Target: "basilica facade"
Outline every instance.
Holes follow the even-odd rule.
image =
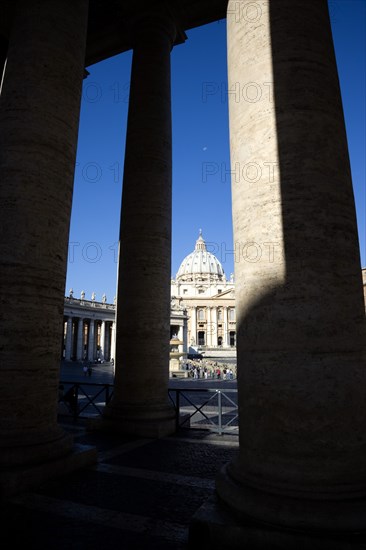
[[[174,349],[183,360],[189,353],[202,353],[206,355],[227,355],[230,350],[234,355],[236,350],[235,286],[233,274],[227,281],[222,265],[216,256],[208,251],[205,240],[200,232],[193,251],[183,259],[175,278],[171,280],[170,336],[172,345],[177,344]],[[95,292],[88,300],[82,290],[80,298],[74,297],[73,289],[69,290],[69,296],[65,297],[63,331],[61,358],[67,361],[112,361],[115,357],[115,303],[108,303],[104,294],[101,301],[96,300]]]
[[[188,346],[191,352],[198,351],[204,351],[208,355],[216,352],[220,353],[230,349],[235,351],[236,339],[235,292],[234,275],[227,279],[222,265],[216,256],[207,250],[206,243],[200,231],[194,250],[183,259],[175,278],[171,280],[171,297],[173,304],[178,304],[187,311],[187,336]]]

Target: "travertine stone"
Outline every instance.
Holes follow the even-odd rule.
[[[1,289],[0,330],[0,460],[4,467],[50,460],[71,451],[71,440],[57,424],[57,409],[61,336],[69,227],[85,49],[88,1],[84,0],[40,0],[32,2],[21,0],[18,4],[10,38],[6,70],[1,96],[0,119],[0,201],[2,209],[0,220],[1,243],[0,248]]]
[[[136,26],[136,39],[133,56],[122,200],[116,329],[115,391],[111,405],[107,408],[104,423],[112,422],[116,429],[146,435],[158,436],[175,431],[174,413],[168,399],[170,312],[172,173],[171,103],[170,80],[170,52],[175,36],[175,25],[166,17],[142,19]]]
[[[326,0],[311,2],[303,0],[266,0],[257,4],[243,0],[239,17],[228,13],[228,44],[229,90],[240,89],[240,95],[230,94],[230,138],[232,167],[239,163],[242,177],[232,179],[234,243],[258,243],[262,248],[271,242],[274,253],[255,261],[242,257],[235,265],[238,337],[237,342],[240,427],[240,456],[222,473],[217,486],[220,497],[242,513],[270,523],[304,528],[345,529],[365,528],[366,520],[365,500],[355,501],[355,497],[366,498],[366,416],[365,321],[356,219],[341,98]]]

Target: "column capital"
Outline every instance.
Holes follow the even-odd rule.
[[[152,43],[159,43],[163,44],[167,39],[170,43],[170,47],[172,48],[176,40],[178,33],[177,26],[172,16],[167,11],[166,13],[160,12],[151,12],[136,19],[134,25],[134,34],[133,47],[135,48],[144,45],[149,45]]]

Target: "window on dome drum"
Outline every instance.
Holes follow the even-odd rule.
[[[205,332],[203,331],[198,331],[198,345],[202,346],[205,345]]]

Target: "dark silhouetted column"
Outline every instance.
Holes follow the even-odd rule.
[[[173,409],[168,399],[170,320],[172,172],[171,98],[170,83],[170,53],[175,37],[175,26],[171,20],[163,16],[143,19],[136,26],[136,36],[133,57],[123,185],[120,238],[116,327],[115,393],[113,399],[105,414],[104,425],[120,431],[155,437],[172,433],[175,429]]]

